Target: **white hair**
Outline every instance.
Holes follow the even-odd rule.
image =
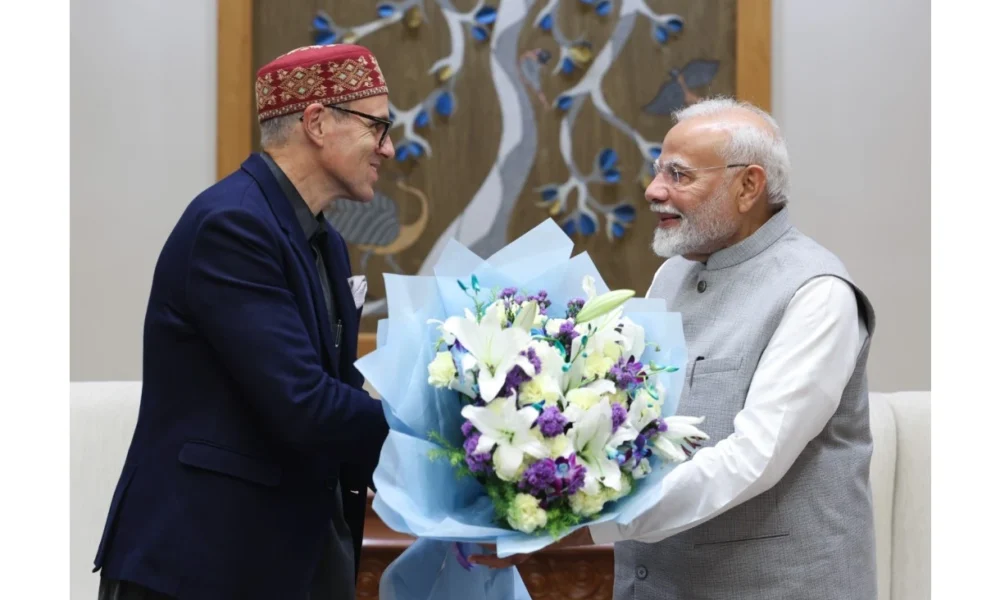
[[[259,130],[260,134],[260,144],[263,149],[280,147],[284,145],[289,141],[289,137],[295,126],[303,115],[303,111],[298,112],[273,118],[272,118],[260,124]],[[334,110],[332,113],[335,121],[341,121],[347,118],[345,114],[340,111]]]
[[[263,149],[275,148],[280,147],[287,143],[290,134],[296,124],[301,116],[301,113],[293,113],[293,114],[272,118],[260,123],[260,144]]]
[[[715,97],[698,102],[675,112],[673,116],[676,122],[697,117],[710,117],[723,116],[734,111],[742,109],[760,117],[769,125],[769,130],[752,123],[724,121],[723,125],[729,133],[729,140],[720,153],[728,164],[758,164],[764,169],[766,176],[766,193],[769,204],[781,207],[789,202],[790,161],[784,138],[776,121],[769,113],[747,102],[739,101],[726,97]]]

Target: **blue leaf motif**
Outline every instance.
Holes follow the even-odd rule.
[[[603,17],[609,15],[611,11],[612,6],[612,2],[609,0],[603,0],[597,4],[595,10],[598,15]]]
[[[574,65],[572,61],[568,58],[564,58],[561,63],[560,67],[560,71],[564,74],[571,74],[574,70]]]
[[[451,115],[454,108],[454,104],[452,96],[450,92],[446,91],[440,94],[436,100],[435,105],[435,109],[438,114],[442,116],[447,117]]]
[[[559,109],[565,111],[571,107],[573,103],[573,96],[562,96],[557,99],[556,104]]]
[[[415,123],[416,127],[421,128],[426,127],[429,123],[429,115],[425,110],[421,110],[417,115],[415,119]]]
[[[617,154],[613,148],[606,148],[601,151],[598,161],[599,168],[605,171],[614,167],[618,160]]]
[[[396,8],[393,4],[384,4],[378,5],[377,9],[377,13],[380,18],[387,18],[391,16],[396,12]]]
[[[669,39],[669,32],[665,27],[661,26],[655,26],[655,37],[658,43],[663,44],[667,43]]]
[[[657,146],[651,146],[648,150],[649,156],[654,160],[660,157],[661,152],[661,148]]]
[[[567,236],[571,236],[575,235],[577,227],[575,219],[570,219],[562,224],[562,228]]]
[[[555,199],[558,195],[558,188],[554,186],[547,186],[540,191],[541,196],[544,201],[549,202]]]
[[[409,150],[410,154],[413,158],[417,158],[423,154],[423,148],[418,143],[414,142],[409,142]]]
[[[586,214],[580,214],[580,230],[583,235],[588,236],[592,235],[596,232],[597,228],[596,224],[593,218]]]
[[[620,180],[620,173],[615,169],[608,169],[603,172],[603,176],[604,180],[608,183],[618,183]]]
[[[623,225],[617,222],[616,222],[611,225],[612,234],[614,238],[620,239],[624,237],[625,229]]]
[[[313,28],[324,31],[331,31],[331,23],[325,14],[317,14],[313,20]]]
[[[551,13],[544,16],[539,23],[539,28],[545,31],[551,31],[553,24],[553,17]]]
[[[316,31],[314,38],[314,43],[317,45],[327,45],[335,43],[337,40],[337,36],[335,32],[329,31]]]
[[[672,34],[678,34],[682,32],[684,26],[683,21],[676,19],[671,19],[666,22],[666,27],[668,31]]]
[[[406,160],[409,155],[409,148],[408,144],[401,144],[396,150],[396,154],[395,156],[396,160],[401,162]]]
[[[480,42],[484,42],[488,39],[489,35],[488,31],[483,27],[478,25],[471,28],[472,34],[475,39]]]
[[[615,208],[612,212],[619,221],[626,223],[630,223],[634,221],[636,214],[635,206],[624,204]]]
[[[581,0],[579,1],[583,4],[589,5],[593,4],[594,0]]]
[[[491,6],[484,6],[475,14],[475,20],[479,23],[485,25],[494,23],[496,19],[497,15],[496,9]]]

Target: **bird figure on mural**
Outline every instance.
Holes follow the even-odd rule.
[[[545,49],[539,48],[527,51],[521,55],[519,60],[521,80],[527,87],[535,92],[542,106],[547,109],[550,107],[549,103],[543,91],[541,82],[542,68],[551,59],[551,53]]]
[[[659,116],[667,116],[686,105],[692,104],[701,99],[690,90],[693,88],[699,88],[711,84],[719,68],[719,61],[713,60],[696,59],[689,62],[681,69],[672,69],[669,73],[670,79],[663,84],[653,99],[641,109],[648,114]]]
[[[400,189],[417,197],[420,204],[420,214],[411,224],[400,224],[398,205],[392,198],[378,191],[371,202],[365,203],[355,202],[342,198],[335,201],[327,211],[325,215],[332,225],[344,238],[347,243],[352,245],[362,252],[360,260],[360,272],[364,274],[369,259],[372,255],[381,256],[398,274],[403,272],[394,257],[412,246],[425,231],[429,220],[429,204],[427,196],[420,190],[410,186],[398,179],[396,183]]]

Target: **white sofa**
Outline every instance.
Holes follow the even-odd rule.
[[[879,580],[879,600],[922,600],[930,597],[930,392],[903,392],[891,394],[871,394],[871,417],[875,449],[871,473],[875,503]],[[92,563],[104,524],[107,510],[136,422],[141,382],[71,382],[71,599],[90,600],[96,598],[98,575],[92,572]]]

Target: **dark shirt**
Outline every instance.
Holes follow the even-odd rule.
[[[344,518],[340,482],[333,493],[334,501],[334,514],[330,525],[331,533],[323,550],[323,555],[316,569],[309,600],[325,600],[337,598],[353,598],[355,593],[354,584],[354,553],[352,536]],[[318,247],[326,234],[326,221],[322,213],[314,215],[301,195],[278,165],[265,151],[262,156],[294,210],[297,218],[313,251],[334,335],[335,345],[340,346],[341,326],[332,297],[332,293],[326,266]]]

